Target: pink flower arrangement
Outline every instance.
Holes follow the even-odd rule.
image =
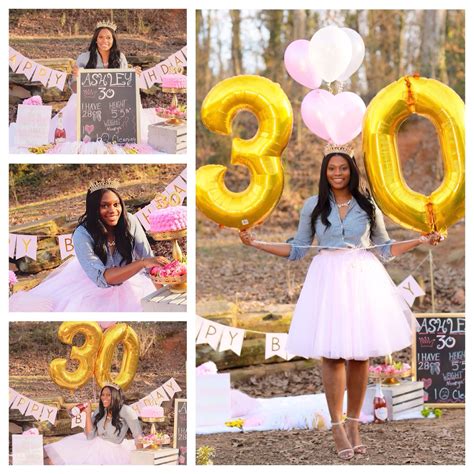
[[[373,365],[369,366],[369,373],[374,376],[382,376],[386,377],[399,376],[411,370],[411,366],[406,363],[398,362],[391,365],[385,364],[381,364],[373,366]]]
[[[9,270],[9,284],[12,285],[16,284],[18,280],[17,279],[16,275],[13,271]]]
[[[214,375],[218,372],[216,364],[212,361],[208,361],[208,362],[202,364],[196,368],[196,375]]]
[[[186,206],[172,206],[154,211],[149,215],[150,231],[153,232],[166,232],[183,230],[187,228],[186,215]]]
[[[42,99],[41,96],[37,95],[31,97],[26,99],[23,101],[23,105],[30,105],[34,106],[39,105],[43,105]]]
[[[171,105],[167,107],[159,107],[155,108],[155,112],[159,117],[168,119],[173,118],[184,120],[186,119],[186,106],[180,105],[176,106]]]
[[[187,270],[186,265],[176,260],[161,267],[153,267],[149,273],[154,276],[156,275],[162,278],[171,277],[183,276],[187,274]]]

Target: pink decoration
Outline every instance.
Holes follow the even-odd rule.
[[[212,375],[217,374],[217,367],[215,363],[211,361],[202,364],[196,368],[196,375],[200,376],[201,375]]]
[[[162,78],[162,88],[176,88],[178,89],[187,87],[187,78],[185,75],[181,74],[165,74]]]
[[[36,95],[26,99],[23,101],[23,105],[43,105],[42,99],[41,96]]]
[[[115,325],[117,323],[114,321],[98,321],[98,323],[103,331],[104,331],[109,328]]]
[[[321,94],[322,90],[316,90],[307,94],[302,103],[302,116],[305,123],[311,131],[325,140],[329,140],[336,144],[343,144],[347,143],[353,139],[361,132],[362,122],[366,109],[364,102],[357,94],[350,92],[343,92],[333,96],[331,93]]]
[[[181,276],[186,275],[187,271],[186,265],[180,262],[175,260],[175,261],[169,263],[161,267],[158,266],[154,267],[150,270],[150,274],[154,276],[157,275],[164,278],[165,277]]]
[[[160,418],[164,416],[164,410],[162,407],[156,406],[146,406],[142,408],[140,408],[140,417],[151,418]]]
[[[186,206],[171,206],[166,208],[153,211],[148,218],[150,225],[150,232],[162,232],[177,231],[186,229],[187,225],[186,218]]]
[[[284,58],[285,67],[290,76],[297,82],[311,89],[317,89],[321,84],[321,79],[317,74],[310,60],[309,50],[310,42],[301,38],[289,44],[285,51]]]
[[[248,415],[253,412],[258,408],[258,404],[257,400],[238,390],[232,388],[231,393],[231,418],[235,418],[242,417]],[[245,425],[248,427],[246,419]]]
[[[264,421],[264,418],[261,416],[253,416],[244,420],[244,426],[245,428],[256,427],[262,425]]]
[[[9,270],[9,283],[10,285],[14,285],[18,281],[16,275],[13,271]]]
[[[22,433],[23,436],[34,436],[39,435],[39,430],[36,428],[32,428]]]
[[[90,135],[91,135],[94,130],[94,128],[95,128],[93,124],[86,124],[85,127],[84,126],[86,132]]]

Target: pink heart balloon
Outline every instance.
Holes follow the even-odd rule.
[[[329,140],[336,144],[344,144],[355,138],[361,131],[363,118],[366,110],[365,104],[359,96],[351,92],[343,92],[337,95],[333,95],[326,91],[319,90],[317,91],[311,91],[304,99],[302,105],[302,115],[305,123],[311,131],[325,140]]]
[[[330,109],[330,104],[333,97],[331,93],[322,89],[314,90],[308,93],[302,101],[301,110],[302,117],[305,124],[313,133],[324,140],[330,140],[330,137],[326,129],[325,122],[326,117],[324,111]]]
[[[287,71],[292,78],[299,83],[311,89],[316,89],[320,87],[322,79],[314,72],[310,59],[309,52],[310,41],[305,40],[296,40],[289,44],[285,51],[284,58],[284,63]]]

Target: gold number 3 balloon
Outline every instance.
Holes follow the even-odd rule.
[[[375,200],[384,213],[400,225],[421,232],[429,232],[438,231],[444,234],[449,226],[455,223],[464,216],[465,196],[465,153],[464,104],[460,97],[449,87],[436,80],[414,76],[401,78],[380,91],[370,103],[364,120],[363,137],[365,164],[368,177]],[[428,196],[414,191],[408,187],[403,177],[397,151],[396,137],[400,124],[413,112],[431,120],[437,131],[442,153],[444,169],[444,178],[440,186]]]
[[[212,131],[224,135],[232,134],[232,121],[238,112],[244,110],[252,112],[258,120],[259,128],[255,136],[247,140],[236,137],[232,140],[231,164],[246,166],[250,172],[250,184],[243,192],[232,192],[225,186],[224,179],[227,168],[221,165],[207,165],[200,168],[196,175],[196,199],[198,208],[210,219],[224,226],[242,229],[251,227],[262,222],[272,211],[280,199],[284,183],[281,155],[287,144],[291,135],[293,115],[289,99],[279,85],[263,77],[248,75],[240,75],[221,81],[209,92],[203,103],[201,111],[202,122]]]
[[[50,363],[49,370],[52,380],[58,385],[63,388],[71,390],[76,390],[85,385],[94,372],[95,358],[100,346],[102,338],[102,330],[98,323],[94,322],[63,322],[58,329],[58,339],[65,344],[72,345],[74,337],[78,334],[84,334],[85,340],[81,347],[73,346],[70,355],[70,360],[77,360],[79,363],[77,369],[71,372],[66,369],[67,359],[61,358],[55,359]]]
[[[124,391],[132,382],[137,368],[139,355],[139,343],[138,336],[132,328],[124,323],[117,324],[107,329],[104,335],[98,323],[94,322],[63,322],[58,330],[58,337],[61,342],[72,345],[74,337],[78,334],[85,335],[85,343],[81,347],[73,346],[71,350],[70,359],[79,361],[79,365],[76,370],[71,372],[66,369],[67,359],[55,359],[50,363],[49,370],[51,378],[58,386],[70,390],[76,390],[85,385],[95,372],[97,382],[101,387],[108,381],[112,381],[121,386]],[[124,351],[120,372],[113,381],[110,370],[113,353],[117,346],[121,342],[123,343]]]

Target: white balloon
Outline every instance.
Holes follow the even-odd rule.
[[[340,28],[345,32],[349,38],[351,42],[352,48],[352,56],[350,62],[345,71],[342,75],[337,78],[338,81],[345,81],[357,71],[361,65],[363,61],[365,53],[365,47],[364,42],[362,38],[359,33],[352,29],[348,28]]]
[[[319,77],[328,82],[331,82],[339,78],[346,70],[351,60],[352,54],[352,45],[348,35],[342,29],[335,26],[328,26],[317,31],[310,40],[310,57],[312,62]]]

